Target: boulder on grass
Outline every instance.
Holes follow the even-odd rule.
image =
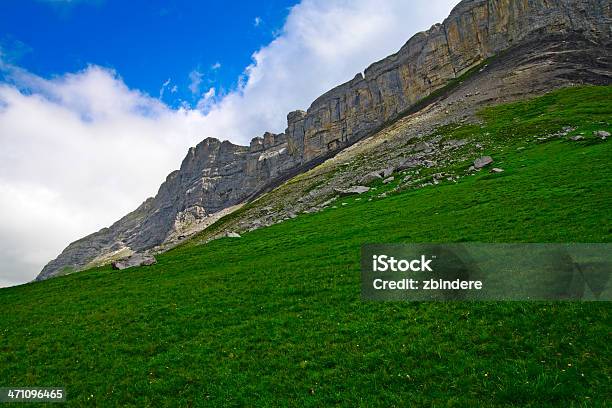
[[[370,188],[365,186],[355,186],[345,189],[337,189],[339,188],[334,189],[334,192],[340,196],[345,196],[357,194],[362,194],[367,192],[371,189]]]
[[[433,151],[433,148],[429,143],[425,142],[420,142],[413,147],[414,151],[421,152],[419,151],[429,152]]]
[[[376,171],[367,174],[362,177],[359,182],[361,184],[366,184],[364,185],[370,184],[375,181],[383,179],[380,173],[380,171]]]
[[[120,270],[126,269],[132,267],[143,266],[147,266],[155,264],[156,260],[154,256],[145,254],[136,253],[128,257],[114,261],[111,264],[113,269]]]
[[[392,175],[394,171],[394,167],[390,166],[382,171],[382,176],[383,178],[387,178],[391,176]]]
[[[401,171],[416,168],[422,166],[423,163],[418,159],[413,157],[409,157],[405,159],[398,165],[396,171]]]
[[[482,156],[474,161],[473,166],[474,164],[475,169],[480,169],[489,165],[493,163],[493,159],[489,156]]]

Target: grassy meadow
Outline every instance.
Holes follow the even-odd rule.
[[[593,137],[593,130],[612,130],[612,87],[566,88],[536,99],[484,109],[480,114],[484,124],[448,126],[441,130],[446,138],[481,139],[496,148],[485,150],[505,172],[494,175],[486,171],[435,186],[403,190],[380,199],[381,187],[364,195],[339,198],[337,206],[245,234],[240,238],[222,238],[201,246],[196,240],[158,256],[157,265],[118,271],[103,267],[45,281],[0,290],[0,386],[64,386],[69,406],[385,406],[444,406],[573,407],[608,406],[612,396],[610,334],[612,308],[609,302],[523,302],[375,303],[360,300],[360,244],[402,242],[612,242],[611,142]],[[574,128],[567,136],[540,141],[540,137],[560,131],[565,125]],[[571,141],[567,137],[583,133],[585,140]],[[467,160],[454,170],[464,171],[471,163]]]

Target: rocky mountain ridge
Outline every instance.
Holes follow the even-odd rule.
[[[231,208],[250,200],[281,182],[314,166],[404,115],[425,98],[434,96],[451,81],[461,76],[487,59],[521,43],[550,36],[578,35],[583,41],[610,47],[612,15],[610,2],[594,0],[463,0],[444,22],[414,36],[395,54],[373,64],[352,80],[333,89],[316,99],[306,111],[295,111],[287,114],[287,130],[281,134],[266,133],[263,137],[254,138],[248,147],[208,138],[189,150],[179,169],[168,176],[155,197],[146,200],[140,207],[111,226],[73,243],[45,267],[37,279],[44,279],[67,272],[106,262],[118,257],[152,249],[169,242],[178,241],[205,228]]]
[[[237,210],[233,215],[206,229],[190,240],[186,245],[200,245],[233,232],[241,233],[284,222],[298,215],[324,211],[337,211],[340,218],[344,206],[362,200],[385,200],[405,190],[412,190],[457,182],[466,177],[474,176],[487,163],[491,166],[485,171],[497,172],[506,165],[495,160],[492,164],[488,155],[503,151],[504,147],[498,138],[489,134],[479,112],[489,107],[544,95],[555,89],[584,85],[608,85],[612,83],[612,54],[609,49],[590,42],[578,36],[561,36],[553,35],[523,42],[484,64],[462,80],[452,91],[417,112],[407,115],[374,134],[351,145],[323,163],[295,177]],[[542,133],[535,138],[517,134],[506,143],[523,143],[523,150],[531,145],[562,139],[573,141],[591,137],[590,143],[606,140],[576,132],[571,118],[567,118],[566,123],[553,130]],[[466,127],[472,131],[461,131],[462,138],[453,137],[454,129]],[[599,123],[604,129],[606,123]]]

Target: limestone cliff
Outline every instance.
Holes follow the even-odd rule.
[[[420,100],[466,72],[486,59],[530,37],[578,33],[593,41],[609,43],[611,35],[611,7],[609,1],[586,0],[467,0],[457,5],[448,18],[441,24],[436,24],[430,30],[415,35],[395,54],[373,64],[365,70],[365,75],[357,74],[354,79],[331,90],[315,100],[306,112],[294,112],[289,115],[287,134],[290,152],[306,162],[331,150],[342,148],[370,133],[375,129],[396,118]]]
[[[529,40],[554,37],[563,42],[564,36],[576,36],[608,48],[612,37],[612,7],[609,1],[599,0],[463,0],[444,22],[412,37],[397,53],[373,64],[350,81],[335,88],[316,99],[306,111],[294,111],[287,115],[287,128],[284,134],[267,133],[261,138],[254,138],[247,148],[209,138],[189,150],[179,169],[169,175],[154,198],[149,198],[137,209],[112,225],[71,244],[54,260],[47,264],[37,279],[45,279],[65,272],[108,261],[112,258],[150,249],[205,228],[224,210],[249,199],[365,137],[411,110],[417,103],[492,56]]]

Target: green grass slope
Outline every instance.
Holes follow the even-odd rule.
[[[159,256],[155,266],[116,272],[107,267],[0,291],[0,386],[66,386],[69,405],[132,406],[517,406],[606,406],[611,396],[610,303],[551,302],[377,303],[360,300],[359,252],[361,243],[478,241],[483,242],[611,242],[611,143],[591,137],[593,130],[609,130],[612,119],[612,86],[565,89],[533,100],[487,109],[481,114],[486,124],[447,127],[446,137],[495,138],[497,149],[487,151],[506,172],[493,174],[483,171],[454,183],[402,191],[386,198],[350,197],[339,200],[338,206],[246,234],[241,239],[220,239],[205,245],[189,244]],[[576,142],[561,137],[539,142],[536,138],[559,130],[563,125],[577,128],[571,134],[585,133],[585,140]]]

